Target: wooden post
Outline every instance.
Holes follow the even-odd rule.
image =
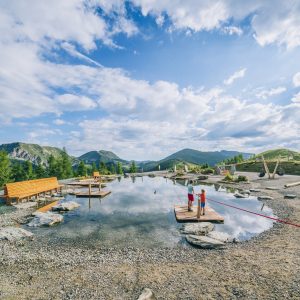
[[[265,170],[268,175],[269,179],[271,178],[270,172],[266,162],[263,155],[262,154],[262,158]]]
[[[101,176],[99,179],[99,193],[101,190]]]
[[[89,196],[91,196],[91,184],[89,182]]]
[[[279,156],[275,167],[272,175],[272,179],[276,178],[275,177],[276,172],[279,165],[280,160],[280,156]]]
[[[200,220],[200,215],[201,211],[200,206],[200,198],[198,195],[198,200],[197,215],[197,219]]]

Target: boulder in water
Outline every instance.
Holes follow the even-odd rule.
[[[186,238],[187,242],[193,245],[201,248],[210,249],[222,248],[225,244],[222,242],[213,238],[207,236],[191,235],[187,235]]]
[[[261,192],[261,189],[258,189],[252,188],[248,190],[251,192]]]
[[[200,235],[204,235],[213,230],[215,225],[209,222],[200,222],[198,223],[187,223],[182,225],[181,231],[183,234]]]
[[[14,242],[23,239],[33,239],[33,233],[30,232],[24,229],[16,227],[3,227],[5,228],[0,228],[0,240],[9,240],[7,241]]]
[[[63,216],[55,213],[49,212],[44,213],[42,212],[38,212],[34,214],[36,215],[35,216],[31,222],[27,224],[30,227],[51,226],[58,223],[59,223],[63,221]]]
[[[62,202],[57,205],[53,206],[52,209],[54,211],[68,211],[73,210],[79,207],[80,206],[77,202],[71,201],[67,201],[69,202]]]

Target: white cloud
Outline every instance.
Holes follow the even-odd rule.
[[[225,85],[230,85],[237,79],[242,78],[244,77],[246,72],[246,68],[244,68],[242,69],[237,71],[227,79],[223,81]]]
[[[299,92],[293,96],[292,101],[292,102],[299,103],[300,103],[300,92]]]
[[[234,35],[235,35],[235,34],[239,36],[243,34],[243,30],[241,28],[234,26],[226,26],[222,28],[222,30],[225,34]]]
[[[296,73],[293,77],[293,83],[295,87],[299,87],[300,85],[300,72]]]
[[[300,6],[299,2],[290,0],[282,1],[265,0],[265,1],[256,0],[250,1],[225,0],[213,1],[199,1],[187,0],[183,1],[165,0],[132,0],[136,5],[140,6],[144,15],[150,14],[155,16],[159,16],[163,13],[168,15],[173,24],[173,29],[184,30],[188,28],[196,32],[203,30],[208,30],[220,29],[227,34],[241,33],[227,24],[233,20],[237,23],[247,17],[251,16],[251,24],[255,40],[262,46],[275,43],[279,45],[283,45],[290,49],[300,45]]]
[[[256,96],[258,98],[262,99],[266,99],[273,96],[281,94],[287,90],[286,87],[280,86],[281,87],[274,88],[267,90],[263,90],[257,93]]]
[[[69,124],[69,122],[64,121],[66,120],[59,119],[55,119],[53,122],[54,124],[59,126],[62,125]]]

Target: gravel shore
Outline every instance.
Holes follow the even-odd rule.
[[[224,250],[202,250],[193,248],[151,249],[123,248],[97,248],[89,245],[39,238],[32,241],[24,241],[13,244],[6,242],[0,242],[0,299],[136,299],[145,287],[150,288],[158,299],[300,299],[300,228],[276,223],[273,228],[246,242],[228,245]],[[283,187],[286,182],[300,181],[298,176],[286,176],[271,181],[258,179],[250,174],[251,184],[239,184],[240,188],[261,188],[263,194],[272,196],[274,200],[263,201],[276,212],[278,217],[300,224],[300,185],[284,191]],[[26,210],[20,210],[0,217],[0,227],[26,219]],[[292,200],[282,198],[287,193],[297,194],[297,198]],[[265,190],[270,186],[277,186],[280,190]]]

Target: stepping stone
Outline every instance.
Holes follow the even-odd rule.
[[[212,231],[207,234],[207,237],[209,237],[224,243],[233,242],[233,238],[228,234],[224,232]]]
[[[52,210],[55,211],[70,211],[75,209],[79,207],[80,206],[77,202],[71,201],[67,202],[64,202],[60,203],[57,205],[52,207]]]
[[[59,223],[63,221],[63,216],[59,214],[57,214],[50,212],[36,212],[34,218],[30,223],[26,224],[30,227],[51,226],[58,223]]]
[[[283,197],[286,199],[293,199],[297,197],[295,194],[288,194]]]
[[[248,190],[251,192],[261,192],[261,189],[257,189],[253,188],[253,189]]]
[[[260,200],[273,200],[274,198],[270,196],[258,196],[257,199]]]
[[[248,194],[246,195],[240,193],[236,193],[233,195],[237,198],[248,198]]]
[[[275,187],[266,187],[267,190],[278,190],[281,188]]]
[[[210,249],[214,249],[223,247],[225,244],[222,242],[215,239],[211,238],[207,236],[189,235],[187,235],[186,238],[187,242],[193,245],[201,248]]]
[[[213,230],[215,225],[209,222],[201,222],[199,223],[187,223],[182,225],[181,231],[183,234],[200,235],[204,235]]]
[[[0,228],[0,240],[7,240],[11,242],[12,242],[23,239],[32,239],[33,237],[33,233],[30,232],[21,228],[15,227],[3,227],[5,228]]]

